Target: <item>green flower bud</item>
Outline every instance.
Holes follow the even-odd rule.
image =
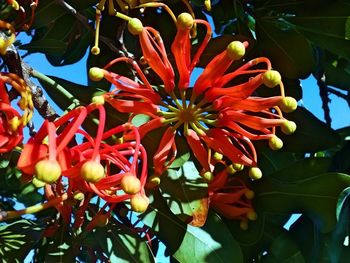
[[[269,139],[269,147],[273,150],[278,150],[282,148],[283,146],[283,141],[275,135],[273,137]]]
[[[257,167],[252,167],[251,169],[250,167],[249,173],[249,177],[254,180],[257,180],[261,178],[262,176],[262,171]]]

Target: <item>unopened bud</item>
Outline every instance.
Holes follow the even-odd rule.
[[[89,74],[89,78],[93,81],[99,81],[104,78],[104,70],[100,68],[96,67],[92,67],[91,69],[90,67]]]
[[[78,201],[82,201],[85,197],[84,193],[80,192],[81,191],[76,191],[75,193],[74,191],[73,198]]]
[[[286,120],[281,127],[282,132],[288,135],[289,135],[295,132],[297,127],[295,122]]]
[[[130,194],[134,194],[138,193],[141,189],[141,183],[139,179],[135,176],[130,173],[128,173],[124,175],[121,181],[121,187],[125,193]]]
[[[98,96],[94,96],[92,99],[92,103],[98,104],[99,105],[103,105],[105,101],[104,96],[100,95]]]
[[[281,82],[281,76],[279,72],[274,70],[268,70],[262,74],[262,78],[264,85],[270,88],[272,88],[280,84]]]
[[[128,25],[128,29],[130,33],[134,35],[138,35],[143,31],[143,27],[142,23],[139,19],[135,18],[131,18],[133,19],[129,20]]]
[[[131,209],[135,212],[141,213],[146,211],[148,207],[149,203],[149,199],[145,195],[137,194],[130,199],[130,201]]]
[[[234,174],[238,171],[235,169],[234,168],[232,164],[226,167],[226,169],[227,173],[230,174]]]
[[[284,97],[281,102],[280,102],[278,106],[282,111],[287,113],[292,112],[297,109],[297,101],[292,97]]]
[[[53,161],[46,159],[40,161],[35,165],[34,170],[37,179],[43,182],[50,184],[56,182],[59,178],[61,174],[61,168],[58,162],[54,159]]]
[[[250,167],[249,173],[249,177],[254,180],[257,180],[261,178],[262,176],[262,171],[257,167],[252,167],[251,169]]]
[[[223,156],[221,153],[217,152],[215,152],[213,156],[213,159],[217,161],[218,161],[222,160]]]
[[[232,163],[233,168],[238,171],[242,171],[244,169],[244,165],[242,164],[236,163]]]
[[[242,219],[240,223],[240,228],[243,230],[247,230],[248,228],[248,220],[246,219]]]
[[[283,146],[283,141],[275,135],[272,135],[274,136],[269,139],[269,147],[273,150],[278,150],[282,148]]]
[[[149,177],[148,180],[148,181],[154,185],[159,185],[161,181],[160,177],[157,175],[153,175]]]
[[[204,172],[202,176],[205,180],[207,182],[211,182],[214,178],[214,176],[212,172],[208,171],[206,172]]]
[[[233,60],[238,60],[242,58],[245,54],[245,47],[243,43],[239,41],[233,41],[227,46],[226,51],[229,58]]]
[[[253,199],[255,195],[254,191],[248,189],[244,194],[246,198],[250,200]]]
[[[246,214],[248,215],[246,215],[249,220],[253,221],[257,220],[257,213],[253,210],[250,211]]]
[[[84,180],[88,182],[95,183],[101,180],[105,175],[104,167],[98,162],[91,160],[84,163],[81,168],[80,173]]]
[[[177,20],[177,24],[180,29],[188,29],[188,30],[192,28],[194,24],[194,20],[192,16],[188,13],[182,13],[178,16]]]
[[[40,180],[35,177],[33,177],[32,181],[33,185],[37,188],[41,188],[41,187],[45,186],[46,183]]]

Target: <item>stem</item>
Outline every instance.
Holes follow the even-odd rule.
[[[50,200],[46,203],[42,203],[32,206],[26,208],[21,210],[10,211],[6,211],[0,212],[0,222],[6,220],[13,219],[21,216],[25,214],[33,214],[49,208],[55,206],[60,203],[68,199],[68,195],[69,194],[65,193],[63,195]]]
[[[72,101],[72,103],[75,103],[77,107],[80,103],[79,100],[75,99],[75,97],[69,92],[56,82],[47,76],[41,73],[36,70],[32,69],[30,73],[31,75],[32,76],[48,84],[57,91],[61,93],[63,95],[68,99]]]

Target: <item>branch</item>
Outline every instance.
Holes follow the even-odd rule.
[[[34,106],[42,117],[51,121],[58,117],[55,111],[49,104],[43,93],[42,88],[36,85],[30,78],[30,73],[31,67],[24,62],[22,60],[15,46],[11,44],[7,49],[5,54],[1,56],[9,71],[9,72],[14,73],[22,78],[26,83],[29,87],[32,93],[32,97]],[[13,89],[9,91],[9,95],[11,99],[15,99],[19,94]],[[0,37],[5,37],[3,33],[0,33]],[[28,126],[31,127],[32,123]]]
[[[347,90],[347,94],[345,94],[333,88],[329,87],[328,88],[328,92],[329,92],[343,99],[348,103],[348,104],[350,108],[350,92],[348,91]]]

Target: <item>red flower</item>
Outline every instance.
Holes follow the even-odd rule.
[[[0,73],[0,153],[9,152],[14,148],[22,141],[23,137],[23,128],[31,118],[33,105],[32,106],[31,95],[29,88],[25,85],[24,81],[20,79],[17,75],[10,73]],[[11,101],[9,99],[6,88],[5,83],[9,84],[21,95],[21,99],[18,103],[19,107],[25,112],[21,116],[11,105]]]
[[[202,54],[211,36],[211,29],[209,24],[202,20],[193,20],[191,15],[184,13],[177,18],[177,32],[171,48],[175,60],[177,71],[177,75],[168,58],[167,52],[159,33],[153,28],[143,26],[141,22],[136,18],[129,20],[129,31],[139,37],[144,59],[162,81],[165,86],[156,87],[151,85],[135,61],[128,58],[118,58],[112,61],[102,69],[94,68],[90,69],[90,75],[93,80],[99,80],[103,77],[116,86],[114,90],[104,95],[105,100],[120,112],[131,114],[131,118],[136,115],[142,113],[151,117],[150,121],[138,128],[142,137],[152,130],[163,126],[167,127],[153,158],[154,169],[156,174],[160,175],[175,158],[176,154],[175,136],[181,134],[186,137],[187,141],[195,156],[203,168],[202,174],[209,172],[213,172],[212,155],[216,152],[221,154],[233,164],[241,164],[253,167],[250,174],[253,179],[261,178],[261,172],[257,167],[257,156],[251,140],[268,140],[272,149],[280,149],[284,143],[275,135],[276,126],[280,126],[283,132],[288,134],[293,133],[296,127],[294,122],[287,121],[282,115],[282,111],[288,112],[294,110],[297,105],[295,100],[290,97],[285,97],[281,77],[277,71],[272,70],[270,61],[264,57],[253,59],[234,71],[226,73],[232,62],[241,59],[244,55],[248,43],[236,41],[229,44],[226,50],[216,56],[205,68],[203,72],[196,81],[193,88],[189,87],[190,77]],[[138,74],[140,81],[135,81],[107,70],[112,64],[123,61],[130,63]],[[190,32],[194,24],[203,25],[207,28],[207,34],[192,58],[191,54]],[[255,90],[262,85],[270,87],[279,86],[281,91],[281,96],[266,98],[252,96]],[[246,76],[249,80],[234,85],[230,83]]]
[[[78,107],[53,122],[46,121],[34,137],[30,138],[27,144],[25,144],[17,165],[24,173],[32,175],[36,184],[41,182],[45,187],[45,193],[48,200],[55,199],[67,194],[67,199],[77,199],[82,201],[76,216],[75,226],[80,227],[84,220],[84,212],[87,208],[93,195],[97,195],[107,202],[102,211],[108,206],[111,211],[115,204],[130,199],[131,207],[134,211],[141,212],[145,211],[148,205],[148,199],[145,195],[144,188],[147,176],[147,157],[146,152],[140,142],[140,136],[137,129],[128,123],[104,132],[106,116],[104,106],[100,103],[94,103],[84,107]],[[98,125],[96,135],[92,136],[81,128],[88,116],[93,116],[94,111],[98,111]],[[72,207],[68,204],[60,203],[55,205],[67,223],[71,221]],[[75,139],[75,135],[81,135],[83,142],[78,144]],[[125,140],[124,135],[132,133],[133,140]],[[44,143],[48,136],[48,144]]]

